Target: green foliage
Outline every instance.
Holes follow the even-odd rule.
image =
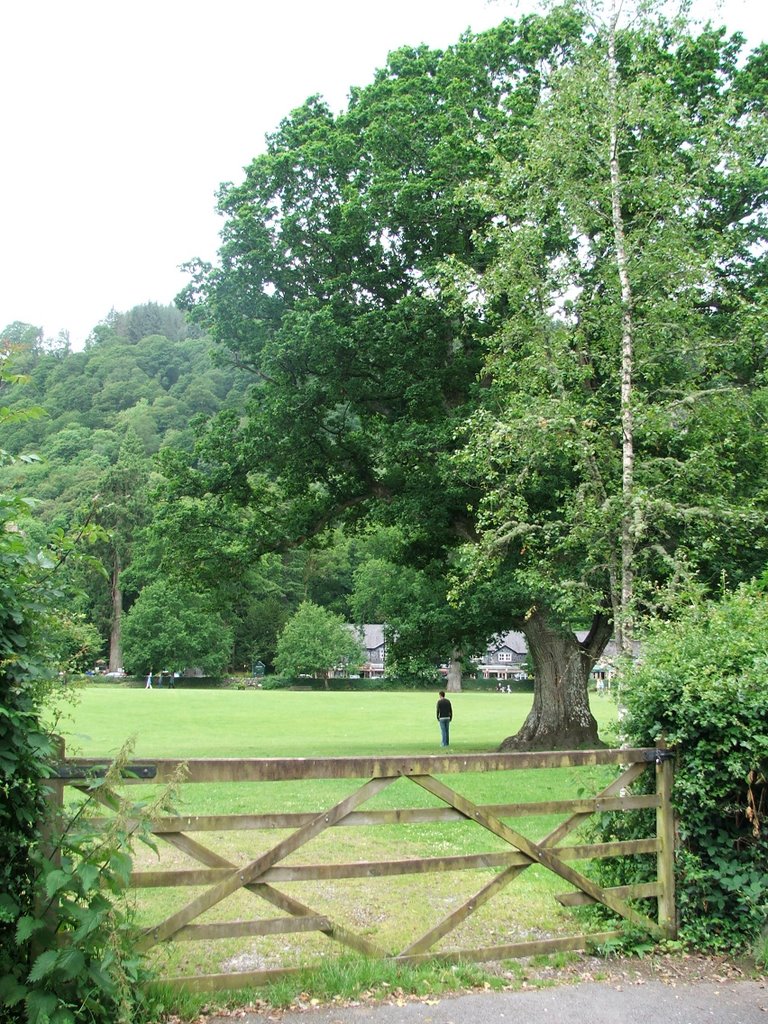
[[[454,260],[445,264],[469,305],[476,306],[474,286],[486,294],[488,318],[495,328],[486,345],[487,398],[462,429],[466,444],[457,465],[479,487],[478,522],[483,544],[467,546],[466,576],[483,578],[498,564],[523,593],[547,601],[566,621],[618,603],[623,526],[629,521],[640,608],[655,605],[660,582],[674,587],[693,573],[714,587],[723,568],[733,580],[749,579],[764,564],[766,528],[765,353],[755,346],[754,321],[764,316],[766,155],[768,137],[764,89],[753,80],[760,52],[736,61],[739,44],[719,31],[673,27],[651,6],[618,36],[616,152],[612,152],[606,31],[586,32],[564,64],[545,69],[546,89],[525,131],[524,160],[499,158],[496,176],[471,192],[489,213],[479,244],[489,255],[480,275]],[[632,494],[624,493],[620,391],[622,300],[613,233],[609,162],[614,155],[620,169],[622,222],[632,288],[634,467]]]
[[[276,675],[266,676],[259,685],[263,690],[320,689],[335,691],[362,691],[391,692],[415,690],[425,690],[433,694],[440,679],[436,670],[431,674],[412,675],[402,674],[382,678],[342,677],[332,677],[321,680],[315,680],[302,677]]]
[[[3,495],[0,499],[0,794],[0,847],[3,851],[0,876],[0,997],[8,1018],[44,1024],[117,1019],[115,1014],[95,1012],[93,989],[107,990],[115,981],[114,942],[103,940],[105,954],[98,966],[86,955],[110,912],[106,906],[101,906],[102,920],[77,918],[85,907],[103,900],[93,865],[82,868],[70,860],[72,837],[61,845],[61,863],[46,863],[42,835],[47,823],[55,830],[46,800],[45,785],[54,744],[39,720],[46,704],[50,707],[56,692],[54,670],[75,667],[81,650],[94,639],[60,609],[64,600],[57,577],[65,560],[77,558],[75,540],[61,533],[47,550],[41,551],[20,524],[27,521],[29,503]],[[54,949],[52,943],[62,919],[55,917],[40,919],[36,911],[42,900],[71,901],[71,946]]]
[[[438,665],[445,662],[453,655],[466,660],[484,649],[488,637],[489,621],[503,622],[509,615],[508,592],[498,580],[487,586],[478,585],[459,608],[448,600],[448,576],[443,558],[425,561],[418,567],[408,565],[407,540],[401,533],[397,547],[391,530],[388,557],[369,557],[356,568],[354,575],[354,589],[349,601],[355,622],[385,622],[387,646],[387,671],[402,677],[422,672],[435,679]]]
[[[765,932],[758,937],[754,945],[753,952],[757,966],[764,972],[768,971],[768,936]]]
[[[218,265],[196,262],[180,302],[221,347],[254,374],[247,417],[218,424],[190,461],[190,477],[212,524],[219,504],[246,507],[268,545],[297,544],[333,522],[397,524],[404,540],[386,586],[376,593],[377,566],[358,574],[359,607],[388,609],[366,620],[391,622],[403,655],[470,653],[482,638],[511,627],[527,629],[533,607],[549,627],[533,657],[573,681],[556,696],[542,670],[534,740],[595,740],[584,709],[587,672],[609,639],[608,616],[623,626],[622,566],[632,563],[643,608],[658,600],[657,585],[675,586],[687,568],[712,584],[724,566],[735,579],[749,578],[765,553],[768,462],[760,436],[765,413],[765,354],[757,327],[764,315],[766,124],[760,54],[739,61],[739,43],[710,28],[700,34],[644,11],[618,39],[618,104],[610,102],[605,33],[571,3],[461,40],[444,51],[402,48],[338,116],[315,97],[284,119],[239,183],[222,186],[219,208],[226,219]],[[636,473],[631,495],[624,492],[620,365],[623,305],[612,225],[611,158],[621,169],[621,216],[632,275],[636,352],[633,406]],[[577,645],[571,630],[592,623],[588,641]],[[552,639],[570,629],[570,649]]]
[[[744,585],[734,593],[723,595],[718,602],[695,601],[671,622],[655,622],[643,641],[643,662],[624,673],[620,696],[628,711],[623,723],[627,741],[634,746],[654,745],[660,735],[675,749],[675,781],[673,799],[678,818],[679,844],[676,867],[681,936],[699,948],[730,950],[754,942],[768,920],[768,705],[765,680],[768,669],[768,600],[762,590]],[[616,834],[615,821],[606,818],[605,834]]]
[[[110,787],[119,781],[130,750],[125,747],[104,778],[88,783],[88,795],[70,819],[49,820],[50,837],[35,846],[31,858],[35,870],[34,903],[22,906],[8,896],[1,905],[5,920],[15,926],[15,949],[13,958],[2,963],[0,998],[19,1018],[23,1009],[27,1024],[133,1024],[147,1017],[147,1005],[143,990],[151,976],[135,946],[138,933],[125,897],[132,865],[130,849],[136,838],[153,845],[149,829],[152,816],[168,808],[172,787],[167,788],[149,807],[121,803]],[[96,827],[91,819],[106,806],[115,813],[106,831]]]
[[[559,61],[579,29],[579,18],[561,10],[548,19],[532,17],[463,39],[443,52],[425,47],[399,49],[367,87],[353,90],[348,109],[336,116],[315,97],[283,120],[240,184],[223,186],[219,205],[227,220],[218,268],[198,262],[190,268],[194,279],[179,299],[214,339],[254,374],[255,386],[247,420],[214,428],[220,442],[195,453],[189,485],[220,500],[243,505],[269,522],[276,547],[315,535],[330,522],[398,524],[403,536],[397,560],[420,574],[418,589],[399,586],[398,632],[404,644],[406,623],[428,649],[470,646],[509,625],[510,608],[483,603],[472,617],[449,608],[446,565],[458,538],[471,533],[474,492],[456,474],[447,457],[456,448],[455,432],[478,401],[477,376],[489,320],[478,307],[456,305],[453,284],[445,288],[440,268],[447,257],[460,257],[476,269],[487,260],[474,241],[487,213],[464,189],[465,182],[493,173],[495,140],[517,155],[517,138],[506,126],[526,121],[538,97],[539,62]],[[255,468],[279,482],[279,489],[266,490]]]
[[[0,843],[3,853],[0,872],[0,977],[13,969],[17,959],[14,937],[14,928],[18,916],[30,910],[34,902],[35,884],[35,867],[32,856],[46,808],[43,790],[43,781],[48,773],[46,757],[53,751],[50,740],[38,724],[34,700],[18,691],[10,694],[4,681],[4,691],[0,708]]]
[[[5,450],[36,450],[40,457],[33,463],[17,456],[5,477],[5,486],[12,494],[35,494],[37,523],[68,529],[83,516],[83,508],[96,509],[97,520],[110,533],[94,551],[102,564],[63,570],[88,596],[79,598],[72,611],[83,612],[101,634],[103,646],[108,636],[115,646],[119,631],[112,630],[122,595],[114,596],[110,582],[118,587],[120,571],[130,565],[138,529],[152,518],[148,490],[158,480],[151,475],[150,457],[165,445],[192,447],[193,433],[190,424],[198,413],[213,414],[228,406],[239,407],[243,398],[242,375],[230,367],[212,364],[209,342],[193,327],[186,327],[178,309],[149,303],[123,314],[112,314],[94,332],[83,353],[45,344],[37,329],[17,323],[3,332],[3,357],[7,346],[18,369],[28,380],[25,390],[12,388],[10,379],[0,386],[7,407],[0,407],[0,447]],[[114,668],[122,662],[119,650],[111,651]],[[45,406],[46,418],[34,415],[39,406]],[[127,591],[126,608],[137,591]]]
[[[381,999],[413,993],[422,997],[435,996],[478,988],[488,991],[500,990],[508,984],[507,980],[484,970],[482,966],[472,964],[446,965],[437,961],[419,965],[398,965],[391,962],[358,957],[343,957],[326,964],[316,970],[303,972],[296,977],[272,983],[265,988],[264,996],[270,1005],[277,1007],[304,1006],[306,993],[311,992],[313,997],[325,1002],[335,998],[355,1000],[363,996]]]
[[[363,654],[359,640],[340,617],[309,601],[304,601],[286,624],[278,639],[275,663],[277,670],[282,674],[296,675],[325,676],[334,669],[344,666],[353,670],[363,662]]]
[[[51,587],[42,580],[36,551],[16,525],[15,519],[27,512],[24,502],[0,496],[0,848],[3,852],[0,868],[0,974],[13,962],[13,934],[14,908],[30,908],[34,892],[34,869],[31,858],[44,812],[43,781],[47,774],[46,759],[53,747],[38,718],[45,676],[45,668],[35,643],[36,632],[51,603]]]
[[[219,674],[229,663],[233,639],[231,630],[212,605],[208,597],[202,596],[174,581],[168,583],[158,580],[143,589],[124,619],[123,640],[126,667],[133,674],[141,674],[149,671],[178,670],[196,667],[211,675]]]
[[[67,610],[61,612],[59,616],[48,621],[46,637],[50,648],[55,654],[55,663],[59,666],[62,673],[82,673],[93,666],[103,647],[103,641],[94,624],[88,621],[82,613],[73,613]]]

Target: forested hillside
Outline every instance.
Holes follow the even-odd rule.
[[[143,672],[152,666],[143,652],[151,637],[139,634],[124,652],[121,631],[141,595],[148,634],[167,633],[162,643],[176,651],[175,668],[194,663],[214,672],[232,667],[247,668],[258,658],[271,665],[278,632],[301,601],[309,598],[348,618],[355,546],[339,535],[312,551],[260,556],[258,543],[251,547],[252,559],[237,557],[238,570],[228,569],[224,551],[215,554],[213,568],[193,560],[181,582],[161,531],[174,511],[163,505],[162,459],[174,462],[172,453],[193,449],[196,419],[228,411],[238,418],[251,380],[229,360],[213,361],[211,342],[187,324],[178,309],[148,304],[111,317],[94,328],[83,352],[72,352],[66,338],[46,339],[30,324],[12,323],[2,333],[6,367],[25,379],[3,387],[3,406],[14,415],[13,422],[0,423],[0,448],[30,457],[3,467],[3,489],[32,499],[25,531],[42,539],[51,531],[77,536],[88,522],[91,539],[80,547],[89,557],[56,569],[60,586],[69,596],[71,644],[84,648],[79,667],[86,668],[102,657],[115,669]]]

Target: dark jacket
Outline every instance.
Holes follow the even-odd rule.
[[[441,698],[437,701],[436,710],[436,715],[437,719],[446,718],[452,721],[452,706],[450,701],[446,698]]]

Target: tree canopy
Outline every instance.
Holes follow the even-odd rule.
[[[712,586],[723,572],[734,582],[752,576],[764,566],[766,509],[765,354],[755,332],[764,303],[768,131],[763,87],[751,88],[765,62],[765,49],[738,63],[740,42],[710,28],[695,37],[660,19],[645,20],[622,33],[611,23],[585,36],[567,65],[549,73],[547,90],[529,126],[524,160],[499,159],[498,177],[474,191],[493,216],[486,238],[491,256],[482,275],[454,262],[451,268],[473,309],[480,289],[495,330],[486,345],[487,398],[468,420],[458,464],[469,479],[485,481],[477,512],[481,543],[464,548],[464,571],[469,580],[499,570],[536,613],[563,624],[604,612],[620,635],[635,617],[671,601],[682,580],[695,576]],[[537,704],[520,736],[539,735],[548,712]]]
[[[402,562],[430,579],[422,594],[469,603],[477,587],[491,583],[495,598],[481,603],[485,635],[514,626],[526,631],[541,685],[535,720],[522,740],[538,746],[597,741],[585,694],[588,672],[612,633],[685,572],[750,574],[764,555],[755,543],[765,519],[764,448],[754,427],[761,421],[763,356],[757,337],[764,274],[765,128],[764,49],[739,63],[740,40],[648,16],[627,27],[595,25],[573,4],[462,39],[446,51],[399,50],[337,117],[316,97],[284,119],[240,184],[223,187],[219,205],[225,217],[219,266],[196,264],[181,300],[193,317],[256,380],[245,422],[226,424],[226,447],[213,427],[207,441],[206,491],[264,509],[256,493],[264,474],[279,485],[278,543],[299,540],[333,521],[393,523],[403,532]],[[471,615],[443,615],[443,639],[458,650],[468,644]],[[723,426],[727,416],[746,445],[735,447]]]
[[[283,675],[327,677],[332,670],[342,670],[347,674],[354,673],[363,661],[360,641],[342,618],[310,601],[304,601],[286,624],[278,639],[275,663],[277,670]]]

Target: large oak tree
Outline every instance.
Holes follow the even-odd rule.
[[[620,583],[632,571],[654,586],[679,572],[695,535],[710,574],[729,563],[747,572],[736,543],[716,539],[725,523],[750,540],[762,519],[763,451],[753,438],[756,406],[750,389],[763,369],[754,331],[764,192],[761,55],[739,68],[735,45],[713,31],[696,37],[650,20],[629,31],[594,31],[575,9],[567,7],[464,39],[446,52],[401,49],[337,117],[316,97],[285,119],[239,185],[224,186],[219,202],[225,218],[219,266],[196,264],[182,301],[192,315],[256,381],[247,421],[208,431],[198,491],[248,505],[259,520],[259,543],[291,544],[341,518],[398,523],[407,541],[401,554],[412,569],[431,573],[430,600],[454,573],[462,602],[486,587],[493,593],[483,624],[487,634],[515,626],[525,630],[538,678],[532,717],[514,743],[523,746],[583,746],[599,742],[585,692],[589,670],[631,610]],[[727,438],[710,430],[727,411],[738,415],[753,455],[729,459]],[[643,464],[622,482],[622,428],[629,412]],[[634,387],[621,391],[620,357],[630,325],[636,345]],[[446,616],[446,650],[473,642],[458,616]],[[748,466],[757,466],[756,483],[745,485]]]
[[[490,330],[484,311],[457,306],[441,272],[446,258],[460,259],[480,271],[489,254],[474,243],[490,214],[464,189],[467,182],[493,176],[496,151],[520,155],[520,136],[511,126],[529,124],[538,100],[542,66],[560,63],[580,30],[579,18],[561,11],[546,19],[533,16],[463,40],[443,53],[423,47],[394,52],[369,87],[352,91],[348,109],[337,117],[316,97],[291,114],[268,140],[267,152],[253,161],[242,184],[223,187],[219,203],[226,218],[218,268],[197,263],[182,302],[238,364],[252,371],[256,380],[247,423],[215,426],[200,443],[197,473],[186,478],[201,499],[218,502],[223,492],[255,509],[262,529],[266,509],[276,525],[273,537],[257,541],[278,546],[298,541],[336,521],[397,524],[402,541],[398,556],[420,579],[397,618],[415,625],[431,651],[472,655],[492,633],[508,628],[511,611],[504,600],[475,602],[472,616],[454,611],[448,603],[452,551],[473,534],[477,487],[460,479],[450,462],[457,430],[482,400],[483,340]],[[401,647],[415,630],[397,629]],[[265,474],[277,487],[264,491]]]

